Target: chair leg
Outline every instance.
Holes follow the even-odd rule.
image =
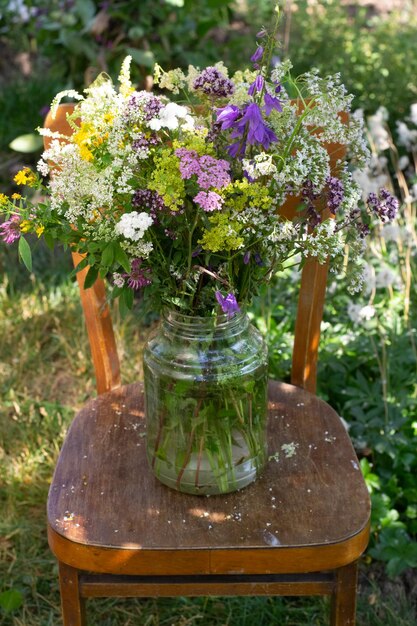
[[[331,626],[355,626],[356,622],[356,601],[357,579],[357,561],[355,562],[336,570],[336,577],[335,586],[331,600]]]
[[[61,603],[64,626],[86,626],[85,605],[85,599],[80,597],[78,571],[75,569],[59,561],[59,574],[61,598]]]

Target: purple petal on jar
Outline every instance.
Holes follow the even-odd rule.
[[[223,296],[220,291],[216,291],[215,296],[217,301],[221,307],[223,313],[227,313],[229,320],[235,313],[240,312],[240,308],[237,302],[235,297],[233,293],[228,293],[227,296]]]
[[[261,46],[258,46],[257,50],[255,52],[250,59],[254,63],[261,60],[263,56],[264,50],[265,49]]]

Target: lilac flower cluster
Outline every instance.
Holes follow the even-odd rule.
[[[0,236],[6,244],[11,244],[20,238],[21,234],[20,227],[20,217],[16,215],[12,215],[11,218],[0,225]]]
[[[301,195],[305,204],[306,204],[308,222],[310,227],[313,228],[322,222],[320,214],[317,210],[315,205],[315,201],[319,198],[320,194],[316,191],[313,184],[311,180],[306,180],[303,185],[301,192]]]
[[[148,137],[143,133],[141,133],[139,137],[135,140],[132,142],[132,146],[133,150],[139,151],[145,148],[146,149],[150,147],[150,146],[154,146],[158,144],[158,142],[157,138],[151,135]]]
[[[379,193],[379,197],[373,192],[368,195],[367,204],[370,210],[378,216],[382,222],[392,221],[395,218],[399,208],[399,200],[391,194],[388,190],[382,188]]]
[[[232,181],[229,174],[230,164],[222,159],[216,159],[208,155],[198,156],[197,152],[193,150],[189,150],[185,148],[179,148],[175,150],[175,154],[180,160],[179,168],[182,179],[188,179],[195,175],[197,176],[197,182],[202,189],[207,190],[211,187],[220,188],[228,185]]]
[[[137,189],[134,194],[132,198],[132,206],[135,208],[143,208],[149,211],[149,213],[154,220],[157,221],[158,213],[166,209],[166,207],[162,198],[157,192],[146,189]]]
[[[223,199],[216,192],[210,191],[200,191],[194,198],[194,202],[200,205],[206,212],[210,212],[221,208],[223,203]]]
[[[164,106],[160,99],[153,95],[149,95],[143,92],[135,92],[130,97],[127,105],[128,109],[127,110],[128,112],[133,111],[140,110],[144,112],[146,121],[149,121],[154,118],[158,116],[160,111]],[[143,101],[145,96],[146,98],[145,105]]]
[[[123,278],[127,278],[127,285],[132,289],[137,290],[151,284],[151,280],[149,276],[150,272],[149,268],[145,269],[141,269],[142,259],[138,258],[132,260],[131,266],[131,270],[129,274],[123,274]]]
[[[342,181],[338,177],[329,176],[326,181],[328,187],[327,200],[327,205],[332,215],[335,215],[342,202],[344,198],[344,186]]]
[[[220,97],[218,98],[225,97],[232,95],[234,92],[234,86],[231,80],[230,80],[219,71],[216,67],[211,66],[204,69],[193,82],[193,89],[200,90],[205,94],[209,96]]]

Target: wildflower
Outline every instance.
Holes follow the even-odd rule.
[[[228,105],[224,107],[217,110],[217,115],[216,122],[221,124],[221,130],[225,130],[231,128],[236,120],[242,114],[238,106],[231,104],[233,105]]]
[[[0,193],[0,206],[5,205],[7,204],[8,200],[8,198],[6,194]]]
[[[343,182],[339,179],[330,175],[326,180],[328,187],[328,192],[327,196],[328,202],[328,207],[331,213],[335,215],[337,210],[340,206],[343,200],[344,196],[344,189]]]
[[[257,49],[250,59],[253,63],[256,63],[262,59],[264,53],[264,49],[262,46],[258,46]]]
[[[234,86],[231,80],[229,79],[220,72],[218,68],[214,67],[207,67],[196,77],[192,85],[193,90],[200,90],[205,94],[209,96],[220,97],[226,97],[232,95],[234,92]]]
[[[151,216],[144,212],[139,213],[133,210],[132,212],[123,214],[119,222],[116,224],[115,229],[116,233],[128,239],[135,241],[142,239],[147,229],[152,225],[153,221]]]
[[[275,134],[264,122],[259,106],[255,103],[250,103],[245,109],[242,117],[234,126],[234,130],[231,136],[233,138],[243,137],[247,130],[247,141],[250,145],[257,144],[262,145],[265,150],[269,149],[270,144],[278,140]]]
[[[176,129],[180,126],[179,119],[184,120],[191,128],[194,124],[193,119],[189,114],[189,110],[185,107],[172,102],[170,102],[159,111],[158,117],[155,117],[148,122],[150,128],[157,131],[164,127],[168,128],[170,130]]]
[[[42,225],[41,225],[35,228],[36,235],[37,233],[38,238],[40,238],[43,233],[45,229],[46,228]]]
[[[13,193],[11,196],[12,199],[14,200],[18,200],[22,199],[22,198],[21,194],[17,193]]]
[[[264,86],[264,78],[260,75],[258,74],[255,80],[250,86],[248,90],[248,95],[253,95],[257,92],[261,92]]]
[[[19,239],[21,235],[20,224],[20,217],[16,215],[12,215],[11,218],[0,225],[0,235],[5,243],[10,244]]]
[[[21,170],[15,175],[14,180],[18,185],[24,185],[33,186],[33,185],[36,181],[36,175],[30,170],[31,169],[26,167]]]
[[[200,205],[205,211],[209,212],[213,211],[217,209],[221,209],[223,203],[223,199],[216,192],[210,191],[200,191],[194,198],[194,202]]]
[[[149,268],[145,269],[141,268],[142,263],[142,259],[138,258],[132,260],[131,266],[131,270],[129,274],[123,274],[122,277],[127,279],[127,285],[132,289],[137,290],[151,284],[151,281],[149,277],[150,270]]]
[[[367,204],[370,210],[380,218],[382,222],[390,221],[394,219],[398,211],[399,205],[398,199],[391,194],[386,189],[382,188],[378,197],[375,193],[370,193],[367,200]]]
[[[215,296],[217,301],[221,307],[223,313],[227,313],[229,320],[235,313],[240,312],[240,308],[233,293],[228,293],[227,296],[223,296],[220,291],[216,291]]]
[[[119,272],[114,272],[113,275],[113,281],[116,286],[117,287],[121,288],[123,287],[125,283],[125,279],[122,274],[118,273]]]
[[[264,98],[264,105],[265,103],[264,110],[266,115],[269,116],[271,112],[273,109],[279,111],[277,112],[282,112],[282,105],[279,99],[273,96],[272,96],[267,92],[266,91]]]
[[[31,222],[27,220],[23,220],[20,224],[20,228],[21,232],[25,233],[29,232],[32,228],[32,224]]]

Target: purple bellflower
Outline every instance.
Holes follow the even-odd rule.
[[[262,145],[265,150],[269,149],[270,144],[278,140],[275,134],[264,122],[260,108],[256,103],[252,103],[246,106],[243,117],[234,125],[234,130],[231,136],[233,138],[243,137],[246,129],[247,131],[247,141],[249,145],[258,144]]]
[[[250,59],[253,63],[256,63],[262,59],[264,53],[264,49],[262,46],[258,46],[257,50],[255,52]]]
[[[254,95],[254,93],[263,91],[262,90],[264,85],[264,78],[260,75],[258,74],[255,80],[250,86],[248,90],[248,94],[250,95]]]
[[[278,112],[282,112],[282,106],[280,100],[266,92],[264,98],[264,104],[265,102],[264,110],[266,115],[269,116],[272,110],[274,109],[278,111]]]
[[[227,314],[229,319],[236,313],[240,312],[240,308],[233,293],[226,294],[228,296],[223,296],[220,291],[216,291],[215,296],[217,301],[221,307],[222,311]]]

